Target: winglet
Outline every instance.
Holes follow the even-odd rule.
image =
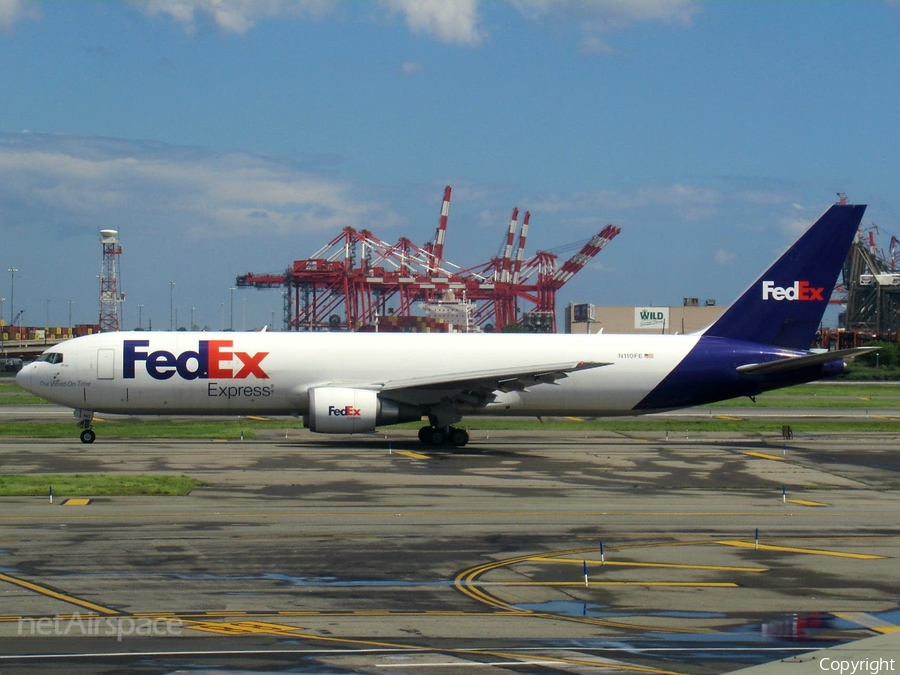
[[[810,348],[866,207],[862,205],[834,204],[723,313],[721,317],[704,331],[703,335],[727,338],[802,350]]]

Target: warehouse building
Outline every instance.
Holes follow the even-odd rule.
[[[608,334],[683,334],[699,331],[711,324],[723,313],[726,308],[718,306],[714,300],[707,300],[702,303],[695,298],[685,298],[683,306],[600,306],[570,303],[565,309],[565,332],[570,333],[597,333],[602,332]]]

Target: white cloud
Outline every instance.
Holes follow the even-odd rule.
[[[486,37],[479,25],[478,0],[382,0],[382,4],[392,11],[405,16],[407,26],[412,32],[432,35],[442,42],[452,44],[478,44]]]
[[[422,63],[416,62],[403,62],[400,68],[400,72],[407,75],[413,75],[421,73],[424,71],[424,67]]]
[[[0,30],[10,33],[15,22],[23,18],[38,18],[40,14],[36,4],[28,0],[0,0]]]
[[[259,19],[270,18],[282,15],[305,16],[303,15],[320,16],[329,11],[335,5],[327,0],[131,0],[134,5],[150,16],[161,14],[166,15],[183,24],[191,33],[195,30],[198,17],[205,17],[211,20],[223,31],[242,35],[252,28]]]
[[[562,196],[551,195],[537,202],[532,210],[554,213],[595,211],[599,213],[657,207],[664,207],[672,209],[684,218],[693,219],[713,215],[718,207],[726,198],[716,190],[679,184],[642,187],[630,191],[598,190]]]
[[[529,19],[538,22],[560,20],[575,21],[582,34],[582,49],[592,52],[617,53],[608,43],[606,36],[636,23],[652,21],[689,26],[701,8],[695,0],[507,0],[516,10]],[[164,15],[184,25],[189,32],[196,31],[198,21],[208,20],[227,33],[244,35],[260,20],[286,16],[301,17],[320,17],[336,10],[344,10],[355,3],[342,3],[335,0],[130,0],[133,5],[149,16]],[[446,44],[475,45],[482,43],[488,34],[479,11],[480,0],[379,0],[377,5],[392,14],[402,15],[410,32],[426,35]],[[4,26],[4,8],[24,8],[26,0],[0,0],[0,27]]]
[[[736,257],[736,255],[734,252],[726,251],[722,249],[718,249],[715,253],[713,257],[716,264],[722,266],[729,266]]]
[[[785,191],[775,189],[770,191],[762,190],[746,190],[738,193],[738,197],[742,200],[748,203],[761,205],[772,206],[784,204],[788,198]]]
[[[604,53],[617,53],[616,49],[609,45],[605,37],[609,33],[623,30],[634,23],[652,21],[689,26],[700,9],[696,0],[565,0],[509,0],[526,17],[538,21],[556,17],[570,19],[578,23],[583,34],[582,49],[589,52]]]
[[[791,238],[797,238],[811,226],[814,220],[808,220],[800,218],[784,218],[781,222],[783,232]]]
[[[148,15],[165,15],[184,25],[189,32],[195,31],[197,23],[201,18],[210,20],[223,31],[240,35],[246,34],[259,20],[282,16],[319,17],[339,7],[341,3],[329,0],[132,0],[132,4]],[[478,0],[381,0],[380,4],[392,13],[402,14],[408,27],[412,32],[430,35],[442,42],[452,44],[478,44],[485,35],[479,26]]]
[[[810,210],[801,204],[793,202],[790,206],[792,212],[784,215],[780,220],[781,229],[785,236],[791,239],[796,239],[812,225],[821,213],[821,211]]]
[[[607,43],[609,42],[598,34],[591,34],[584,37],[581,43],[581,49],[585,52],[595,54],[616,55],[620,55],[622,51]]]
[[[602,30],[618,30],[639,21],[657,21],[690,25],[695,14],[700,10],[695,0],[592,0],[588,2],[581,0],[509,0],[523,15],[533,19],[539,19],[551,14],[567,16]]]
[[[349,182],[308,173],[291,164],[268,157],[245,153],[220,154],[157,144],[37,134],[0,134],[0,180],[5,186],[0,202],[5,222],[12,226],[51,219],[64,223],[69,230],[77,230],[89,225],[115,226],[116,221],[124,219],[196,238],[214,238],[239,235],[293,236],[321,230],[336,231],[349,226],[356,227],[375,219],[389,223],[397,219],[383,205],[361,199]]]
[[[711,206],[722,202],[722,197],[718,191],[711,189],[679,184],[642,188],[634,192],[634,199],[638,205],[661,205],[678,207],[687,205],[696,206]]]

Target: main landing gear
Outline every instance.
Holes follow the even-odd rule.
[[[457,447],[463,447],[469,442],[469,433],[464,429],[449,426],[445,427],[423,426],[419,431],[418,435],[421,442],[425,444],[437,447],[442,445],[448,442]]]
[[[96,437],[96,433],[92,429],[93,412],[77,409],[74,412],[74,416],[80,419],[78,425],[82,430],[80,436],[81,442],[87,444],[93,443]]]

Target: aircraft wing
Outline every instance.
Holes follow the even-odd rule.
[[[605,362],[567,362],[563,363],[537,365],[530,368],[506,368],[397,380],[390,380],[374,385],[381,392],[390,392],[389,398],[418,403],[436,402],[445,397],[453,397],[468,394],[483,400],[490,397],[494,392],[526,391],[528,387],[543,384],[552,384],[574,372],[611,365]]]
[[[818,365],[837,360],[849,358],[881,348],[879,347],[859,347],[848,349],[831,351],[800,356],[795,356],[769,362],[739,366],[737,370],[744,374],[766,374],[783,372]]]

